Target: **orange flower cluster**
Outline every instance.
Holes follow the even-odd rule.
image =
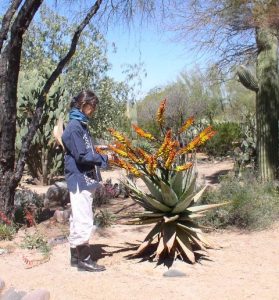
[[[194,121],[194,117],[190,117],[190,118],[186,120],[186,121],[179,130],[178,133],[180,134],[187,130],[193,123]]]
[[[148,161],[147,166],[147,170],[149,174],[154,174],[156,170],[157,166],[157,157],[154,155],[150,155]]]
[[[120,142],[126,144],[126,145],[130,145],[131,143],[125,136],[118,131],[114,130],[113,128],[109,128],[108,130],[111,134],[114,137]]]
[[[166,169],[170,169],[175,158],[177,152],[173,150],[171,150],[167,159],[165,163],[165,167]]]
[[[187,145],[179,150],[178,153],[180,155],[188,152],[194,149],[204,143],[211,138],[216,134],[216,131],[213,131],[211,126],[209,126],[203,130],[198,136]]]
[[[135,176],[139,176],[141,175],[137,168],[136,168],[129,163],[125,161],[118,158],[119,157],[114,156],[113,161],[112,159],[111,163],[121,168],[123,168],[127,170],[129,172],[135,175]]]
[[[160,127],[161,126],[162,126],[164,122],[164,115],[166,107],[166,99],[164,99],[160,104],[159,108],[157,112],[156,119]]]
[[[155,139],[151,133],[145,131],[139,127],[134,124],[132,124],[133,127],[135,131],[138,135],[147,139],[154,140],[155,140]]]
[[[153,146],[157,145],[157,150],[151,154],[150,152],[139,148],[134,148],[129,140],[121,133],[113,129],[109,130],[112,136],[116,138],[118,142],[108,147],[112,151],[115,153],[112,163],[120,167],[137,176],[139,176],[144,173],[149,175],[153,175],[157,173],[156,170],[159,169],[167,171],[174,171],[179,172],[184,171],[192,167],[193,163],[187,163],[184,165],[176,166],[176,159],[177,157],[194,149],[208,140],[217,133],[210,126],[206,128],[195,138],[187,145],[181,149],[179,141],[173,138],[171,129],[167,130],[162,143],[158,147],[158,140],[152,134],[133,124],[133,128],[138,135],[151,141],[154,142]],[[166,107],[166,99],[161,102],[161,103],[157,113],[157,122],[161,125],[163,124],[163,120]],[[190,127],[194,123],[194,118],[190,117],[183,124],[178,133],[182,133]],[[120,160],[118,156],[125,158]]]

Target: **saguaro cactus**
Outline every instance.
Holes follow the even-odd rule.
[[[279,101],[279,87],[278,64],[278,39],[275,33],[275,30],[268,28],[258,28],[256,32],[258,52],[256,69],[257,79],[256,79],[249,70],[242,66],[238,68],[237,72],[240,82],[247,88],[256,92],[256,115],[257,137],[257,162],[259,170],[259,175],[262,180],[271,180],[279,178]]]

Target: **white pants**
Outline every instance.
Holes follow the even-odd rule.
[[[94,192],[89,191],[85,190],[79,191],[79,187],[77,185],[77,189],[75,193],[70,192],[70,196],[71,206],[72,212],[70,218],[70,234],[68,239],[70,244],[71,249],[76,247],[76,246],[88,243],[93,229],[93,219],[92,204]]]

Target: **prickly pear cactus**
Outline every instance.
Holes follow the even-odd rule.
[[[45,104],[41,125],[34,138],[27,159],[27,165],[32,177],[36,178],[44,184],[48,184],[52,177],[62,172],[63,155],[62,150],[56,145],[52,135],[53,129],[60,115],[64,118],[67,107],[68,96],[64,89],[63,78],[60,78],[51,89]],[[20,80],[18,96],[18,110],[16,147],[19,151],[22,139],[27,132],[29,122],[35,110],[35,108],[38,97],[47,77],[49,70],[46,70],[45,76],[40,75],[37,70],[25,72],[20,72]]]

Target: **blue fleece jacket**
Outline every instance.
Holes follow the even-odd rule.
[[[86,124],[78,120],[74,119],[70,120],[63,133],[62,140],[66,150],[66,153],[64,158],[65,162],[65,178],[70,192],[76,192],[77,186],[78,184],[80,190],[94,190],[98,186],[98,182],[102,180],[99,168],[103,168],[107,167],[108,158],[107,156],[96,153],[91,136]]]

